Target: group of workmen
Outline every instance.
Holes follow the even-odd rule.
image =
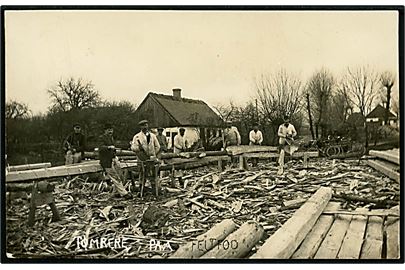
[[[99,137],[98,144],[98,155],[103,172],[106,177],[111,180],[119,196],[126,198],[132,198],[132,195],[125,188],[122,183],[119,162],[116,153],[116,149],[113,134],[114,130],[112,124],[105,124],[103,134]],[[130,143],[131,145],[130,149],[135,152],[139,162],[158,161],[160,153],[169,152],[168,148],[167,137],[163,134],[164,128],[157,128],[157,135],[151,131],[147,120],[143,120],[139,122],[140,132],[135,135]],[[65,165],[81,162],[84,157],[84,151],[86,147],[86,139],[81,129],[80,124],[74,124],[72,133],[68,135],[63,144],[63,149],[65,153]],[[285,151],[285,147],[290,144],[297,133],[288,116],[284,118],[284,123],[280,125],[278,130],[279,142],[279,174],[283,173]],[[236,127],[232,126],[232,122],[227,122],[227,127],[224,132],[224,148],[234,145],[241,145],[241,137]],[[180,127],[179,132],[173,139],[173,153],[179,153],[187,151],[189,147],[185,134],[185,129]],[[254,124],[252,129],[249,134],[249,145],[261,145],[263,141],[263,134],[259,129],[258,124]],[[257,167],[257,159],[252,159],[252,165]]]

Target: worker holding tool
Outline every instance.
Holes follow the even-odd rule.
[[[263,141],[263,136],[261,131],[259,130],[258,125],[256,122],[253,126],[253,130],[250,131],[249,136],[249,145],[261,145],[261,144]],[[257,166],[258,160],[258,158],[252,158],[252,164],[254,167]]]
[[[279,142],[279,161],[278,159],[279,166],[278,173],[279,175],[283,174],[284,166],[284,162],[285,152],[287,152],[291,155],[299,148],[295,146],[294,147],[293,141],[294,143],[294,138],[297,134],[297,133],[294,126],[290,123],[290,118],[288,115],[284,117],[284,123],[280,125],[278,130]]]
[[[80,163],[82,159],[84,156],[84,152],[86,145],[86,140],[85,136],[81,131],[81,126],[77,123],[73,125],[73,132],[69,134],[66,138],[63,143],[63,149],[65,153],[65,165],[73,164],[76,163]]]
[[[164,135],[163,134],[164,129],[161,127],[160,127],[156,130],[158,130],[157,140],[158,140],[160,147],[160,153],[164,153],[167,152],[168,149],[167,140],[166,136]]]
[[[225,133],[225,137],[224,135],[225,140],[224,145],[224,149],[228,146],[236,145],[240,145],[241,143],[241,138],[240,134],[235,126],[232,126],[232,122],[231,121],[227,121],[227,126],[224,133]]]
[[[179,153],[184,152],[186,151],[188,147],[188,143],[185,137],[185,130],[184,128],[180,128],[179,130],[179,134],[177,134],[174,138],[173,149],[174,147],[174,153]]]
[[[106,124],[104,128],[104,132],[99,138],[99,150],[98,148],[100,164],[102,167],[107,177],[111,180],[117,191],[119,196],[127,199],[131,199],[132,195],[126,190],[122,183],[123,177],[120,171],[120,165],[117,157],[116,156],[116,149],[114,143],[113,132],[113,128],[111,124]]]
[[[155,184],[153,180],[156,176],[154,171],[155,167],[154,167],[158,162],[157,155],[160,149],[160,145],[156,135],[149,131],[149,125],[147,120],[143,120],[138,123],[141,131],[134,136],[131,145],[131,149],[135,152],[137,156],[139,161],[143,164],[140,166],[145,166],[145,174],[141,176],[146,179],[147,178],[151,181],[152,190],[155,190]],[[143,187],[144,183],[141,181],[141,196],[143,192]]]

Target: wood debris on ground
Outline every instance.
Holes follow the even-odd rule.
[[[333,193],[331,201],[343,202],[343,210],[351,210],[361,207],[372,209],[388,209],[399,204],[400,192],[400,184],[356,160],[336,160],[318,159],[312,160],[309,167],[304,167],[302,161],[296,160],[287,161],[284,175],[277,176],[277,164],[273,162],[264,162],[248,171],[227,167],[222,173],[214,166],[184,171],[187,183],[184,188],[169,188],[170,181],[168,177],[162,179],[162,186],[165,191],[157,200],[149,190],[142,199],[137,197],[138,190],[129,180],[125,185],[135,196],[130,200],[114,197],[113,186],[101,177],[92,179],[84,175],[68,179],[59,179],[56,183],[54,194],[57,207],[63,220],[51,223],[52,213],[47,206],[38,207],[35,224],[32,228],[26,224],[29,211],[29,194],[9,193],[6,207],[7,255],[17,258],[168,258],[182,245],[196,238],[224,219],[231,219],[239,226],[252,220],[264,227],[264,235],[253,250],[257,250],[270,236],[282,226],[307,199],[321,187],[332,187]],[[100,244],[102,239],[114,239],[113,247]]]

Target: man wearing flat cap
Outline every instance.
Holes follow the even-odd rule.
[[[63,143],[63,149],[65,153],[65,164],[67,165],[69,164],[80,163],[82,159],[84,156],[84,152],[86,145],[86,140],[85,135],[81,132],[81,128],[80,124],[76,123],[73,126],[73,132],[69,134],[66,138]]]
[[[145,179],[149,179],[153,191],[156,188],[154,180],[155,176],[154,168],[155,162],[158,162],[157,155],[160,149],[160,145],[156,136],[156,135],[150,132],[148,122],[147,120],[143,120],[138,123],[141,131],[134,136],[131,144],[131,148],[136,154],[138,158],[146,167],[141,166],[146,170],[140,173],[144,173]],[[141,184],[141,197],[142,195],[142,182]]]
[[[148,122],[147,120],[143,120],[138,123],[141,131],[134,136],[131,145],[131,149],[135,152],[140,160],[143,161],[156,158],[157,154],[158,154],[160,149],[160,145],[156,136],[156,135],[150,132]]]

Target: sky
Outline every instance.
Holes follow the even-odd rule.
[[[323,67],[339,77],[348,67],[370,66],[376,71],[391,71],[398,77],[398,17],[396,11],[341,11],[261,11],[257,12],[183,11],[7,11],[5,16],[6,84],[6,100],[16,100],[27,104],[34,114],[46,112],[51,102],[46,90],[52,87],[58,80],[73,77],[91,81],[104,99],[117,101],[124,100],[139,104],[150,91],[172,95],[172,88],[181,88],[183,97],[202,99],[210,105],[226,104],[232,101],[242,105],[254,96],[254,81],[262,74],[270,74],[282,68],[297,75],[305,82],[313,72]]]

